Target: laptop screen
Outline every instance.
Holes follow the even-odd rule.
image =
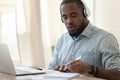
[[[47,71],[45,69],[39,70],[28,66],[22,65],[20,65],[15,67],[13,64],[12,59],[10,55],[9,49],[6,44],[0,44],[0,72],[1,72],[13,75],[24,75],[35,74],[39,74],[44,73]]]
[[[14,76],[15,72],[15,71],[12,61],[9,51],[9,50],[6,44],[0,44],[0,72],[8,73],[9,74],[13,74]]]

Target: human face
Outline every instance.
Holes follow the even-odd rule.
[[[61,9],[60,7],[61,13],[61,18],[67,29],[70,35],[73,36],[77,37],[80,33],[81,34],[84,29],[84,16],[82,12],[82,9],[78,7],[76,3],[69,3],[61,5]]]

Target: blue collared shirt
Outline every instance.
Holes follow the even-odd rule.
[[[58,65],[65,64],[78,58],[79,57],[81,57],[80,60],[87,63],[91,65],[95,65],[95,66],[104,68],[109,69],[120,70],[120,57],[119,46],[117,41],[115,37],[111,34],[105,31],[94,26],[93,27],[91,23],[89,23],[85,30],[76,38],[75,37],[71,37],[68,32],[63,34],[60,39],[59,39],[57,44],[54,50],[54,54],[53,58],[50,63],[48,67],[49,69],[53,69],[54,67]]]

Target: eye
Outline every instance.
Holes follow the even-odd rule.
[[[71,14],[72,19],[73,18],[75,18],[79,15],[75,13],[73,14]]]
[[[62,19],[63,21],[67,19],[67,16],[62,16]]]

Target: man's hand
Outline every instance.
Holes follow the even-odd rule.
[[[76,61],[73,61],[68,64],[67,65],[67,69],[72,72],[83,73],[87,73],[92,71],[91,66],[88,64],[78,60],[74,60]]]
[[[82,62],[78,60],[74,60],[76,61],[69,62],[68,64],[64,64],[59,66],[57,66],[53,69],[56,70],[63,72],[72,72],[83,73],[87,73],[92,71],[91,66],[89,64]]]

